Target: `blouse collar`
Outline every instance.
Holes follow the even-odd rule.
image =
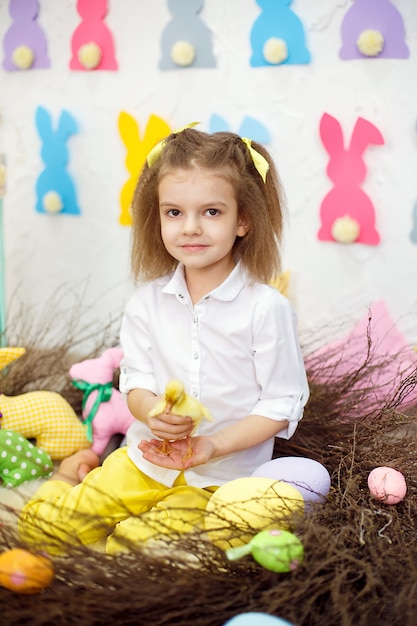
[[[240,262],[238,262],[234,268],[224,281],[217,287],[206,294],[203,298],[213,297],[222,301],[231,301],[235,299],[242,289],[248,283],[248,278]],[[176,295],[179,299],[184,300],[184,298],[189,296],[184,274],[184,265],[179,263],[168,282],[162,290],[165,293]]]

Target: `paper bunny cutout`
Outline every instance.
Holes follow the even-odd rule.
[[[251,31],[250,38],[252,50],[252,55],[250,61],[252,67],[274,65],[265,58],[264,49],[266,43],[271,40],[277,39],[285,42],[287,50],[287,57],[279,64],[307,64],[310,60],[310,54],[305,44],[305,35],[303,26],[300,19],[289,7],[293,0],[256,0],[262,11],[254,23]]]
[[[344,60],[351,59],[365,59],[370,57],[361,52],[357,44],[359,36],[368,30],[376,31],[383,36],[383,49],[373,58],[408,58],[409,50],[404,40],[405,34],[403,19],[400,13],[390,0],[356,0],[349,8],[344,17],[341,27],[341,32],[343,44],[339,54],[340,58]]]
[[[270,135],[268,130],[263,123],[250,116],[245,116],[237,132],[240,136],[249,138],[260,143],[270,143]],[[220,131],[229,131],[230,127],[227,121],[217,114],[212,114],[209,121],[209,132],[212,133]]]
[[[330,156],[326,172],[335,185],[322,201],[320,213],[321,227],[318,233],[318,239],[328,241],[336,241],[333,230],[336,220],[347,219],[358,225],[358,234],[354,239],[355,243],[374,245],[379,244],[380,238],[375,226],[375,212],[372,202],[360,186],[366,176],[366,166],[362,156],[369,144],[382,145],[384,140],[379,130],[370,122],[360,117],[357,119],[348,149],[344,149],[343,133],[340,123],[331,115],[324,113],[320,122],[320,135],[324,146]]]
[[[4,70],[13,71],[24,69],[37,69],[50,67],[50,62],[47,53],[47,41],[44,33],[37,21],[37,17],[39,12],[39,4],[38,0],[10,0],[9,7],[9,12],[13,20],[4,37],[3,41],[5,53],[3,64]],[[13,55],[20,46],[26,46],[33,56],[33,60],[29,67],[24,68],[17,66],[13,59]]]
[[[160,63],[160,69],[167,70],[180,69],[188,66],[203,68],[215,67],[216,61],[212,51],[211,32],[199,15],[204,5],[204,0],[168,0],[169,9],[173,17],[165,27],[161,38],[162,56]]]
[[[107,0],[78,0],[77,5],[77,9],[82,21],[74,31],[71,42],[72,53],[72,57],[70,61],[70,69],[75,70],[86,70],[90,69],[99,70],[118,70],[118,65],[115,56],[112,33],[104,22],[104,19],[108,11]],[[90,66],[84,65],[80,62],[79,53],[83,46],[87,47],[92,44],[96,46],[100,56],[96,60],[96,64]]]
[[[38,178],[36,185],[36,191],[37,197],[36,210],[41,213],[52,213],[57,212],[69,214],[80,214],[80,209],[77,202],[74,183],[65,169],[69,159],[68,150],[66,143],[69,137],[77,132],[77,125],[74,119],[67,111],[63,110],[60,116],[57,129],[53,130],[51,115],[45,108],[39,106],[36,111],[35,119],[37,130],[42,141],[41,156],[45,165],[44,169]]]
[[[122,188],[120,195],[121,212],[119,218],[119,222],[123,225],[130,226],[132,223],[130,208],[138,176],[149,152],[157,143],[166,137],[171,133],[171,128],[163,119],[155,115],[150,116],[146,126],[143,138],[141,139],[137,121],[128,113],[122,111],[119,115],[118,125],[120,134],[127,151],[125,163],[130,176]]]
[[[84,392],[83,415],[87,429],[87,434],[92,440],[91,449],[99,455],[103,453],[112,436],[117,433],[125,435],[129,427],[135,420],[128,408],[127,404],[119,390],[113,387],[113,378],[115,370],[119,368],[123,353],[122,349],[118,347],[106,349],[100,357],[85,360],[72,366],[69,372],[75,386]]]

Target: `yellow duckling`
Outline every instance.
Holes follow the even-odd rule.
[[[154,417],[169,412],[175,415],[192,418],[194,425],[193,429],[189,438],[189,445],[187,453],[183,460],[191,457],[193,453],[191,442],[191,437],[198,427],[203,418],[213,421],[210,411],[200,402],[187,394],[181,381],[173,379],[167,383],[163,397],[149,413],[149,417]],[[164,439],[159,450],[168,455],[170,450],[169,442]]]

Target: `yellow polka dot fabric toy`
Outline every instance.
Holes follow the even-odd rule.
[[[0,393],[1,428],[17,431],[27,439],[35,439],[37,445],[50,455],[53,460],[59,460],[91,445],[87,438],[86,430],[70,404],[58,393],[50,391],[34,391],[15,396],[6,396]]]
[[[15,431],[28,440],[35,440],[37,446],[49,455],[52,460],[60,460],[82,449],[92,446],[88,440],[86,430],[72,407],[59,393],[46,390],[38,390],[14,396],[10,396],[0,393],[0,426],[2,430]],[[26,352],[24,348],[8,348],[0,348],[0,370],[7,366]]]

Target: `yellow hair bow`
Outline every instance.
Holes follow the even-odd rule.
[[[261,154],[252,147],[252,142],[249,138],[243,137],[241,139],[248,149],[254,164],[264,183],[266,182],[266,176],[269,169],[269,163]],[[149,167],[152,167],[159,159],[166,143],[166,139],[163,139],[154,146],[147,156],[146,160]],[[173,134],[179,133],[188,128],[193,128],[201,122],[192,122],[174,131]]]
[[[242,141],[244,142],[247,147],[249,151],[254,164],[262,179],[265,184],[266,180],[266,176],[269,169],[269,164],[267,160],[257,151],[253,148],[251,144],[252,144],[251,140],[245,137],[241,137]]]
[[[166,143],[166,139],[164,139],[156,144],[147,155],[147,163],[149,167],[152,167],[159,159],[161,155],[163,149]],[[188,124],[177,130],[173,131],[173,135],[179,133],[185,129],[194,127],[201,122],[193,122]]]

